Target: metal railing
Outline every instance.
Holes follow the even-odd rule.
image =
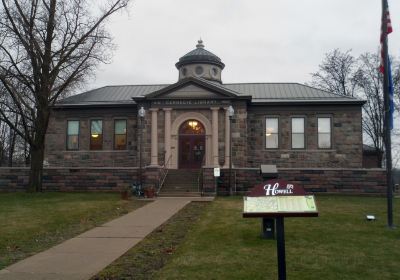
[[[163,186],[168,173],[168,169],[169,163],[171,159],[172,155],[170,155],[167,160],[162,167],[159,172],[159,178],[157,194],[161,191],[162,186]]]
[[[198,192],[202,194],[200,195],[203,195],[203,167],[205,163],[205,154],[203,154],[201,166],[199,171],[197,180],[198,188]]]

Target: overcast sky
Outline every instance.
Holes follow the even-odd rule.
[[[128,11],[115,15],[107,25],[117,47],[111,64],[102,65],[96,73],[96,78],[88,83],[86,88],[90,89],[106,85],[175,83],[179,75],[174,65],[181,56],[194,49],[198,39],[202,37],[206,49],[219,56],[226,65],[222,78],[224,83],[241,82],[298,82],[303,83],[310,80],[310,73],[316,71],[325,53],[337,48],[344,50],[352,49],[355,56],[367,51],[373,52],[378,50],[380,29],[381,0],[211,0],[134,0]],[[389,0],[392,22],[394,31],[389,37],[389,48],[392,55],[399,56],[400,48],[400,1]]]

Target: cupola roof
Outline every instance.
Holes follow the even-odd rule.
[[[197,44],[195,49],[186,54],[180,58],[176,65],[178,69],[184,65],[200,63],[213,64],[219,66],[222,70],[225,66],[225,65],[218,56],[207,50],[204,47],[203,41],[200,39]]]

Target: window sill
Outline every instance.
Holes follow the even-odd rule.
[[[263,151],[270,152],[281,152],[288,153],[292,152],[299,153],[309,152],[314,153],[323,153],[328,152],[332,153],[333,152],[337,152],[336,149],[266,149]]]

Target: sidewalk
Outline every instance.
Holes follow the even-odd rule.
[[[135,245],[155,229],[166,221],[191,201],[209,201],[209,199],[184,197],[186,198],[160,198],[132,212],[86,232],[45,251],[37,254],[10,266],[0,271],[0,279],[27,280],[49,279],[53,280],[76,279],[88,279],[100,271]]]

